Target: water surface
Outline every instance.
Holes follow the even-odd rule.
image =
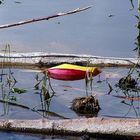
[[[138,31],[136,27],[137,21],[136,17],[133,15],[138,15],[137,10],[137,1],[133,1],[135,6],[134,10],[130,10],[132,7],[129,0],[116,0],[118,1],[110,0],[104,0],[106,1],[98,0],[86,0],[88,1],[81,0],[73,1],[75,0],[68,1],[62,0],[58,1],[40,0],[42,1],[25,0],[20,3],[16,3],[12,0],[6,0],[4,5],[0,5],[0,24],[10,23],[33,18],[46,16],[51,15],[55,13],[66,11],[74,9],[78,7],[83,7],[89,5],[93,5],[93,8],[83,12],[68,16],[53,19],[48,21],[44,21],[32,24],[25,25],[17,27],[0,30],[0,48],[4,47],[7,42],[11,45],[13,51],[22,52],[42,51],[45,52],[71,53],[82,54],[89,54],[103,56],[133,57],[135,57],[136,53],[132,51],[136,46],[134,44],[136,41]]]
[[[0,86],[5,85],[1,89],[1,99],[16,103],[18,105],[4,104],[1,101],[0,110],[1,118],[20,119],[36,119],[45,117],[51,119],[74,118],[78,118],[85,117],[85,115],[79,114],[70,109],[73,99],[80,97],[86,96],[86,87],[85,80],[69,81],[63,81],[51,79],[51,85],[55,93],[51,100],[48,104],[44,105],[44,95],[42,99],[43,91],[41,94],[43,83],[39,84],[39,89],[35,89],[35,85],[38,83],[35,78],[38,73],[34,72],[29,72],[28,70],[20,69],[12,69],[13,75],[17,82],[14,86],[10,85],[10,89],[7,83],[7,77],[8,76],[4,75]],[[104,69],[100,76],[100,82],[98,76],[94,78],[92,85],[92,92],[90,86],[87,87],[88,96],[93,95],[99,102],[101,109],[95,116],[119,117],[128,118],[139,118],[140,116],[139,91],[131,91],[126,92],[115,86],[121,78],[127,75],[129,69],[110,68],[108,69]],[[9,92],[11,88],[18,88],[27,90],[27,92],[21,94]],[[50,96],[54,94],[49,86],[49,82],[46,82],[46,88]],[[39,79],[42,79],[45,75],[39,72]],[[40,110],[49,111],[54,113],[44,113]],[[8,68],[3,70],[5,74],[9,72]],[[16,97],[16,101],[11,99],[12,96]],[[109,83],[112,88],[112,93],[110,90]],[[137,78],[134,74],[133,77]],[[27,107],[19,106],[23,105]]]
[[[5,0],[4,4],[0,5],[0,24],[4,24],[16,22],[23,20],[46,16],[65,11],[71,10],[79,7],[83,7],[89,5],[93,5],[93,8],[83,12],[46,21],[0,30],[0,50],[4,49],[6,44],[10,44],[12,51],[21,52],[36,52],[34,51],[65,53],[87,54],[103,56],[126,57],[136,57],[137,53],[132,50],[136,47],[134,44],[138,35],[138,31],[136,27],[137,23],[136,15],[138,15],[137,10],[137,1],[134,1],[135,8],[131,10],[132,7],[129,0],[85,0],[73,0],[69,1],[63,0],[56,1],[42,0],[41,1],[27,0],[19,1],[22,3],[17,3],[13,0]],[[45,113],[41,111],[35,111],[43,109],[39,92],[34,89],[36,82],[35,78],[38,73],[29,71],[22,69],[12,69],[13,75],[18,82],[13,86],[25,89],[28,91],[22,94],[17,94],[9,93],[11,95],[16,97],[15,105],[0,102],[0,119],[37,119],[46,117],[50,119],[71,118],[81,118],[86,116],[80,115],[70,109],[71,103],[74,98],[79,97],[86,96],[86,89],[84,80],[69,82],[55,80],[51,79],[52,86],[55,92],[55,96],[51,100],[49,107],[49,113]],[[140,118],[140,107],[139,100],[132,101],[130,98],[126,98],[126,94],[115,86],[121,77],[126,76],[129,70],[130,69],[114,68],[104,68],[100,78],[102,82],[98,82],[99,77],[96,77],[93,81],[93,90],[92,94],[98,99],[101,109],[96,116],[98,116],[132,118]],[[1,132],[0,135],[3,139],[26,139],[24,140],[33,139],[80,139],[82,138],[38,136],[18,135],[14,133],[7,133]],[[1,88],[0,93],[0,97],[3,98],[3,96],[8,94],[8,86],[7,86],[4,94]],[[133,92],[129,95],[136,97],[139,97],[139,93]],[[112,86],[113,90],[110,94],[109,92],[109,88],[108,83]],[[9,73],[9,69],[4,69],[4,73]],[[40,79],[44,74],[39,74]],[[5,75],[3,80],[6,80]],[[2,81],[0,84],[2,87]]]

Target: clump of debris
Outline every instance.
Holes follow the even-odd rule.
[[[85,115],[83,114],[87,115],[85,114],[90,115],[97,116],[98,113],[101,108],[100,109],[99,103],[97,99],[94,98],[96,97],[91,96],[87,96],[85,97],[81,97],[75,98],[72,102],[72,104],[71,109],[73,110],[77,113],[83,115],[81,114]]]

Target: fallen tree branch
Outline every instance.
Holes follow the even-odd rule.
[[[64,119],[69,119],[65,117],[54,112],[48,110],[38,109],[28,107],[28,106],[17,103],[16,102],[6,101],[2,99],[0,99],[0,103],[6,103],[12,106],[14,106],[29,110],[30,110],[37,113],[42,116],[44,116],[39,112],[44,112],[48,114],[50,116],[59,117],[57,118]]]
[[[42,119],[36,120],[0,120],[0,130],[5,130],[28,133],[36,133],[49,134],[72,135],[80,135],[89,134],[94,135],[94,134],[98,135],[102,136],[100,135],[126,136],[140,136],[140,120],[138,119],[128,119],[108,118],[85,118],[83,119],[75,119],[55,120]]]
[[[26,20],[14,23],[10,24],[8,24],[0,25],[0,29],[2,29],[12,27],[21,25],[31,23],[40,21],[44,20],[48,20],[54,18],[62,16],[64,16],[76,13],[86,10],[92,7],[93,6],[86,6],[88,7],[79,8],[66,12],[62,12],[49,16],[37,18]]]
[[[0,53],[0,63],[9,65],[16,66],[37,66],[52,66],[64,63],[76,64],[83,65],[87,66],[87,63],[90,63],[90,65],[108,67],[112,67],[116,66],[117,67],[119,66],[128,67],[126,66],[131,67],[135,65],[140,66],[140,63],[139,58],[123,58],[109,57],[105,57],[89,55],[85,55],[69,54],[50,53],[49,53],[33,52],[35,53],[11,53],[9,58],[9,54],[5,55],[2,53]]]

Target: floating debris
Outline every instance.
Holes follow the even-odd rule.
[[[72,105],[71,109],[75,111],[77,113],[81,114],[85,114],[90,115],[97,116],[97,114],[101,108],[100,107],[97,99],[96,99],[92,96],[88,96],[84,97],[80,97],[76,98],[72,101]]]
[[[134,78],[133,79],[131,75],[128,76],[124,77],[123,77],[120,79],[117,85],[120,89],[125,90],[133,89],[136,88],[138,83],[137,82]]]
[[[74,80],[80,80],[85,78],[89,76],[90,75],[95,76],[99,74],[100,72],[101,74],[101,70],[99,68],[95,67],[87,67],[75,65],[69,64],[63,64],[53,67],[50,68],[43,72],[45,73],[49,76],[48,77],[59,80],[67,80],[65,81]]]

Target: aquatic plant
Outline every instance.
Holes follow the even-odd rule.
[[[17,101],[17,97],[16,94],[18,94],[25,93],[26,91],[26,90],[22,88],[16,87],[15,86],[17,82],[16,77],[15,79],[14,74],[11,69],[11,62],[10,57],[11,49],[9,44],[8,44],[4,47],[6,48],[2,51],[4,51],[4,55],[3,62],[1,64],[0,82],[0,86],[2,97],[1,101],[0,102],[5,101],[3,102],[4,110],[4,114],[2,115],[7,115],[9,111],[9,107],[8,102],[11,101]],[[5,62],[9,61],[8,62],[9,66],[5,69],[5,65],[4,67]]]
[[[135,51],[137,52],[137,56],[140,57],[140,19],[139,15],[135,15],[135,16],[137,20],[137,25],[136,26],[138,30],[138,34],[136,40],[136,42],[134,44],[137,46],[132,50]]]
[[[138,117],[140,116],[139,108],[138,106],[140,105],[136,105],[137,101],[139,101],[140,99],[140,86],[139,88],[140,84],[140,71],[138,67],[137,69],[138,65],[134,65],[134,67],[130,68],[128,72],[125,77],[120,78],[116,85],[114,86],[117,88],[112,89],[115,91],[117,95],[115,95],[113,94],[112,96],[122,99],[121,103],[122,103],[128,106],[129,107],[127,112],[125,113],[124,117],[126,117],[128,115],[130,111],[134,111],[134,112],[137,118]]]
[[[1,65],[1,71],[0,78],[0,82],[1,88],[0,86],[2,95],[2,100],[3,100],[7,101],[11,99],[12,100],[14,100],[12,99],[16,100],[16,97],[13,97],[11,98],[10,95],[11,90],[14,86],[17,81],[16,80],[13,75],[13,73],[10,68],[8,68],[8,72],[5,72],[4,66],[4,62],[7,61],[4,59],[10,59],[7,57],[8,58],[4,57],[3,61]],[[10,46],[9,44],[5,46],[4,55],[5,56],[8,54],[9,57],[10,55]],[[6,102],[3,104],[4,110],[4,111],[3,115],[8,114],[9,108],[7,103]]]
[[[102,83],[102,85],[105,89],[106,85],[108,87],[108,91],[106,91],[106,94],[109,94],[107,95],[112,96],[119,99],[121,104],[125,104],[123,105],[127,106],[125,110],[123,111],[124,115],[123,117],[128,117],[129,114],[133,112],[133,113],[138,119],[140,116],[140,109],[139,105],[140,97],[140,72],[139,65],[137,64],[130,68],[128,68],[128,72],[123,76],[119,75],[120,76],[116,78],[119,80],[115,81],[112,79],[107,77],[105,80],[99,79],[99,82],[97,81],[99,84]],[[114,84],[112,84],[112,80],[116,83]],[[138,61],[137,63],[139,63]]]
[[[36,82],[37,82],[34,87],[37,92],[38,90],[39,96],[40,94],[40,99],[41,103],[40,104],[35,106],[33,109],[34,109],[41,105],[43,111],[43,115],[45,118],[48,114],[50,105],[52,98],[53,97],[55,93],[51,85],[50,79],[45,73],[44,75],[40,80],[38,73],[35,77]]]
[[[133,11],[134,8],[134,0],[129,0],[131,4],[132,8]],[[140,0],[138,0],[138,11],[140,11]]]
[[[136,39],[138,40],[135,42],[136,47],[132,50],[135,51],[136,51],[138,55],[139,58],[140,56],[140,20],[139,13],[138,14],[139,15],[135,15],[135,16],[137,20],[137,25],[136,26],[138,30],[138,35]],[[131,4],[132,8],[131,10],[135,9],[134,8],[134,4],[133,0],[129,0]],[[140,0],[138,0],[138,13],[139,11],[140,13]]]

